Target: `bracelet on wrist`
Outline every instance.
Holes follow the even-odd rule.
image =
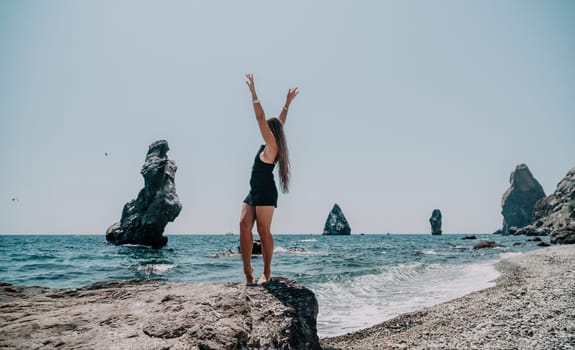
[[[283,110],[287,112],[288,111],[288,107],[286,105],[285,107],[284,105]]]
[[[260,102],[258,98],[256,98],[252,100],[253,105],[254,104],[256,104],[260,103]]]

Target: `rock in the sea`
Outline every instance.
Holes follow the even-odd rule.
[[[274,278],[262,287],[248,287],[241,283],[164,283],[156,281],[109,281],[97,283],[80,289],[52,289],[36,287],[23,287],[0,284],[0,348],[13,349],[93,349],[98,350],[123,349],[321,349],[317,333],[316,323],[318,311],[318,302],[312,291],[284,278]]]
[[[161,247],[167,245],[168,238],[163,236],[166,225],[178,216],[182,207],[176,192],[175,183],[175,174],[177,167],[173,160],[168,159],[167,154],[169,149],[167,141],[159,140],[150,145],[141,173],[145,181],[144,187],[140,192],[137,199],[131,201],[124,206],[120,222],[116,223],[109,227],[106,233],[107,241],[117,245],[124,244],[137,244],[155,247]]]
[[[493,241],[487,240],[481,240],[472,248],[475,250],[487,248],[506,247]]]
[[[478,238],[474,235],[467,235],[463,237],[462,236],[462,240],[474,240]]]
[[[508,234],[509,228],[514,227],[520,228],[532,223],[533,211],[535,203],[546,196],[542,187],[538,182],[525,164],[519,164],[511,174],[510,179],[510,186],[504,194],[502,198],[502,214],[504,218],[502,230],[504,234]]]
[[[442,215],[440,210],[438,209],[434,209],[430,218],[429,221],[431,225],[431,234],[434,235],[441,235],[442,233]]]
[[[338,204],[335,204],[328,216],[328,217],[324,226],[323,235],[351,235],[351,228],[341,209]]]
[[[555,192],[536,203],[533,213],[533,223],[517,230],[516,234],[535,236],[540,236],[549,235],[551,244],[575,244],[575,168],[572,168],[562,180],[558,184]]]

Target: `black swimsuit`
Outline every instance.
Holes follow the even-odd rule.
[[[272,206],[277,207],[278,194],[274,179],[273,170],[276,165],[263,162],[260,158],[260,154],[264,149],[266,145],[262,145],[257,152],[252,169],[250,181],[250,192],[243,202],[253,206]]]

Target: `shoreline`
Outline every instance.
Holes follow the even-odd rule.
[[[361,304],[350,310],[338,310],[334,301],[325,300],[330,297],[323,295],[323,301],[316,289],[310,287],[317,295],[320,306],[320,312],[318,316],[318,337],[323,338],[333,338],[348,335],[386,322],[402,315],[449,302],[478,291],[494,287],[497,279],[502,276],[502,272],[497,268],[497,264],[510,257],[501,256],[496,259],[464,263],[456,267],[443,265],[441,273],[426,271],[418,276],[402,289],[392,285],[385,287],[387,294],[382,295],[377,291],[373,291],[374,296],[364,296]],[[355,288],[357,284],[370,283],[369,279],[379,279],[379,274],[359,277],[362,282],[354,281],[346,288],[351,289]],[[425,290],[428,295],[418,295],[414,296],[417,301],[407,296],[414,289]],[[334,320],[341,320],[346,318],[354,320],[335,324]],[[405,295],[401,300],[391,295],[401,293]],[[378,303],[383,300],[386,306],[378,305],[374,306],[373,302]],[[524,253],[514,252],[512,256],[519,256]],[[333,290],[334,295],[342,292],[339,290]],[[383,277],[390,271],[380,273]],[[354,300],[349,300],[350,305],[354,304]],[[390,299],[386,299],[386,295],[390,295]],[[342,319],[342,314],[346,316]],[[367,309],[362,306],[366,305]]]
[[[573,293],[575,289],[575,245],[563,245],[540,249],[502,260],[496,265],[501,274],[495,286],[473,292],[462,297],[413,312],[402,314],[392,319],[368,328],[336,337],[324,337],[320,339],[323,350],[405,349],[575,349],[575,300]]]

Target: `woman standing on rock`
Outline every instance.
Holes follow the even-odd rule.
[[[290,103],[298,94],[298,88],[289,89],[285,104],[279,116],[266,119],[266,117],[255,90],[253,74],[246,74],[246,81],[252,96],[252,101],[257,122],[265,144],[261,145],[255,157],[250,180],[250,191],[244,201],[242,208],[240,224],[240,247],[247,284],[256,284],[251,263],[253,243],[252,230],[255,222],[261,240],[264,271],[257,283],[262,285],[271,279],[271,266],[274,244],[272,234],[270,229],[274,210],[277,206],[278,194],[274,179],[273,171],[276,163],[278,163],[278,174],[281,189],[285,194],[288,190],[290,169],[287,144],[283,129],[285,124]]]

